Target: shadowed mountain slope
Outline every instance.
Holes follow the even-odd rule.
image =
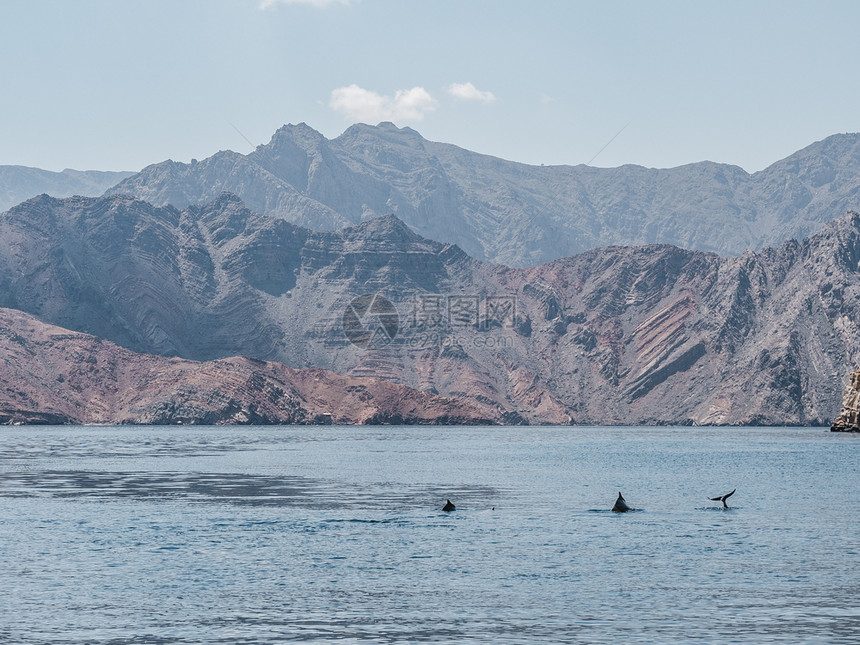
[[[34,199],[0,215],[0,304],[39,316],[42,320],[102,337],[139,352],[205,361],[237,355],[282,362],[297,368],[315,366],[354,376],[374,376],[447,397],[464,397],[503,407],[512,421],[598,423],[829,424],[838,412],[844,378],[860,361],[860,214],[848,213],[808,239],[732,258],[665,245],[602,248],[526,270],[475,261],[457,247],[421,238],[395,216],[384,216],[338,232],[315,232],[248,210],[235,196],[225,195],[202,207],[157,207],[130,197]],[[352,301],[363,294],[380,294],[396,308],[396,335],[370,300]],[[356,322],[389,337],[353,344],[349,334]]]

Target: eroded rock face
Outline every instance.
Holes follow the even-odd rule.
[[[525,270],[477,262],[457,247],[421,238],[395,216],[383,216],[337,232],[316,232],[248,210],[235,196],[223,195],[208,205],[183,209],[156,207],[131,197],[35,199],[0,215],[0,305],[26,311],[52,324],[92,334],[137,352],[209,362],[239,355],[304,368],[317,367],[354,377],[374,377],[446,397],[480,401],[505,411],[512,422],[602,424],[723,424],[828,425],[838,413],[843,376],[860,362],[860,215],[847,213],[810,238],[731,258],[664,245],[604,248]],[[381,294],[397,308],[400,325],[394,341],[367,349],[351,344],[343,328],[345,309],[362,294]],[[487,308],[513,298],[512,317],[495,322]],[[456,314],[470,301],[478,307],[464,325]]]
[[[860,432],[860,369],[851,374],[849,382],[844,391],[842,402],[842,408],[839,415],[836,419],[831,427],[831,431],[838,432]]]
[[[452,400],[377,379],[349,377],[318,369],[294,370],[280,364],[237,357],[205,362],[138,354],[101,339],[43,323],[16,310],[0,309],[0,423],[87,424],[416,424],[494,424],[503,421],[503,411],[479,401]]]

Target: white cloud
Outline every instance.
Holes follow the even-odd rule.
[[[265,10],[280,4],[294,4],[309,5],[321,8],[334,4],[346,5],[351,4],[354,0],[261,0],[259,6],[260,10]]]
[[[492,92],[479,90],[470,82],[464,83],[454,83],[446,88],[447,93],[456,98],[461,100],[478,101],[489,103],[496,101],[496,97]]]
[[[410,121],[421,121],[427,112],[435,110],[437,102],[423,87],[417,86],[407,90],[398,90],[393,97],[382,95],[373,91],[364,89],[355,84],[332,90],[329,106],[351,120],[372,123],[383,121],[405,122]]]

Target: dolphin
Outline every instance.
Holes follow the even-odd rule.
[[[443,511],[448,512],[454,511],[456,508],[454,504],[448,499],[442,509]]]
[[[622,495],[620,491],[618,497],[614,505],[611,510],[614,512],[625,512],[633,510],[626,502]]]
[[[735,493],[736,489],[729,493],[724,495],[712,498],[709,498],[709,500],[714,501],[722,501],[723,507],[727,509],[729,508],[726,502],[727,499]]]

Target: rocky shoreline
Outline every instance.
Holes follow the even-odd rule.
[[[860,432],[860,369],[851,374],[849,382],[844,391],[842,409],[839,415],[831,426],[831,431],[836,432]]]

